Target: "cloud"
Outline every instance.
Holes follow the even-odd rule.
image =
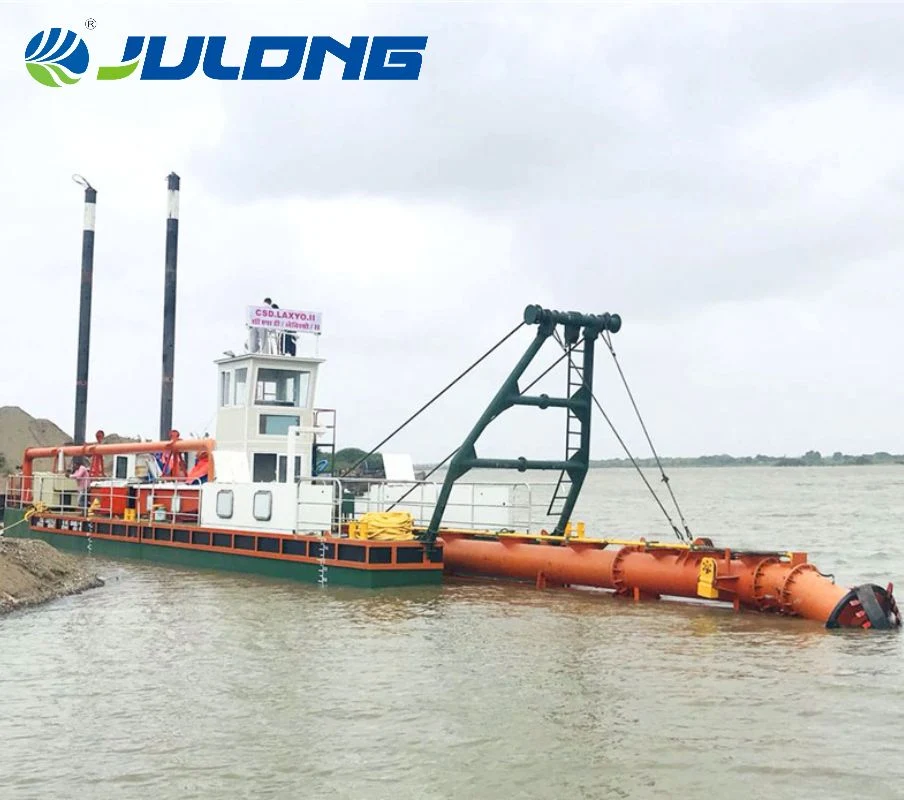
[[[324,311],[322,404],[339,408],[340,444],[373,444],[520,320],[527,303],[624,315],[619,353],[661,453],[904,449],[894,422],[903,397],[890,365],[897,360],[902,209],[901,8],[892,5],[715,7],[447,4],[352,7],[222,6],[213,25],[208,6],[183,6],[161,18],[157,7],[107,8],[88,42],[93,64],[117,61],[128,33],[168,33],[172,42],[198,31],[227,35],[226,59],[238,64],[249,35],[260,33],[430,35],[419,82],[341,82],[337,64],[322,81],[231,84],[197,78],[174,84],[87,81],[58,91],[35,85],[19,62],[0,73],[9,125],[0,164],[4,180],[6,330],[10,333],[0,400],[71,425],[81,216],[80,193],[68,176],[81,171],[100,189],[88,428],[155,434],[158,413],[166,173],[183,175],[175,397],[177,426],[199,433],[214,413],[213,357],[241,345],[243,306],[270,294],[283,306]],[[396,443],[423,459],[446,455],[463,437],[531,337],[525,330]],[[520,411],[489,429],[483,454],[550,456],[562,449],[558,417]],[[0,34],[3,52],[21,52],[35,31],[54,23],[81,29],[81,16],[19,5]],[[631,428],[631,413],[610,369],[600,362],[599,395],[622,427]],[[619,448],[596,420],[593,452],[617,456]],[[635,426],[627,439],[642,453],[643,440]]]
[[[590,285],[595,296],[619,298],[641,315],[659,316],[717,301],[770,296],[807,287],[860,258],[881,254],[896,241],[900,200],[886,178],[902,165],[898,146],[904,124],[896,99],[898,65],[889,30],[903,21],[895,7],[845,8],[830,16],[812,8],[640,8],[629,11],[587,6],[475,7],[470,5],[436,11],[419,7],[397,12],[394,29],[428,32],[430,39],[421,81],[407,85],[344,84],[339,91],[329,81],[304,87],[304,102],[287,102],[283,86],[225,99],[229,122],[219,148],[197,153],[197,167],[218,191],[237,199],[250,190],[275,198],[392,197],[411,204],[449,203],[498,218],[513,227],[513,244],[522,270],[538,276],[554,270],[560,282]],[[230,170],[219,169],[229,152]]]

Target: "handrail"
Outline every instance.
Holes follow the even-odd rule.
[[[312,476],[296,481],[294,518],[296,528],[310,528],[313,523],[322,521],[324,530],[341,531],[344,519],[354,520],[363,513],[384,511],[393,507],[399,494],[407,495],[400,506],[414,515],[416,527],[425,527],[435,506],[441,483],[430,480],[413,481],[322,476]],[[524,481],[479,481],[459,484],[447,507],[444,529],[468,529],[499,532],[516,531],[531,534],[548,527],[544,495],[554,490],[553,482],[536,484]],[[88,487],[91,497],[101,500],[101,516],[118,503],[124,487],[128,487],[132,504],[139,498],[138,516],[150,514],[158,503],[173,506],[173,496],[196,496],[203,487],[182,479],[143,480],[136,478],[91,478]],[[41,500],[51,506],[76,508],[77,481],[67,474],[39,474],[11,476],[8,504],[11,508],[25,507],[34,500]],[[332,487],[330,492],[302,497],[301,484]],[[183,506],[176,513],[184,517],[200,512],[200,496],[189,509]],[[371,490],[360,496],[347,490],[356,484],[370,485]],[[327,518],[317,510],[326,507],[331,509]],[[354,505],[346,511],[342,506],[350,500]],[[408,493],[405,488],[413,485],[416,491]],[[491,490],[484,496],[480,496],[482,488]],[[132,492],[141,494],[140,498],[133,497]]]
[[[555,486],[554,482],[535,484],[524,481],[477,481],[473,482],[457,482],[457,488],[465,491],[465,496],[445,505],[449,509],[457,509],[461,514],[461,519],[447,520],[445,524],[464,524],[483,529],[488,525],[507,530],[510,525],[485,522],[479,518],[481,509],[499,509],[504,506],[490,502],[478,502],[476,495],[480,488],[505,488],[516,492],[524,490],[525,502],[514,501],[504,507],[509,511],[510,524],[524,525],[528,531],[532,531],[536,521],[535,514],[546,507],[546,502],[535,501],[535,488],[546,487],[551,493]],[[440,483],[430,480],[417,480],[361,478],[343,478],[346,485],[366,485],[370,491],[354,498],[356,502],[366,505],[369,510],[408,506],[417,510],[416,518],[423,519],[422,527],[426,525],[437,503],[441,488]],[[398,499],[387,488],[412,487]],[[432,489],[432,495],[425,492],[427,488]]]

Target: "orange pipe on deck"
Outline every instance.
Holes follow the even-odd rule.
[[[104,444],[92,444],[29,448],[24,451],[22,469],[22,476],[26,480],[33,475],[33,460],[40,458],[55,458],[61,453],[68,456],[116,455],[167,452],[181,453],[206,451],[210,457],[207,472],[208,480],[213,480],[215,476],[213,454],[216,443],[213,438],[187,440],[175,439],[167,441]]]
[[[901,621],[890,588],[872,587],[886,621],[863,613],[860,600],[869,605],[868,597],[856,596],[857,591],[838,586],[820,574],[803,553],[782,554],[740,553],[703,546],[691,549],[639,543],[621,547],[593,539],[554,543],[515,538],[477,539],[470,534],[442,532],[444,563],[448,572],[514,578],[539,585],[586,586],[609,589],[623,595],[658,597],[662,595],[697,598],[702,566],[712,567],[715,599],[732,603],[736,606],[809,618],[832,627],[898,627]]]

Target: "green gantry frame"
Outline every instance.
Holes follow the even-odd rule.
[[[571,485],[554,531],[555,535],[562,535],[571,516],[589,466],[594,353],[595,342],[602,331],[617,333],[621,327],[620,315],[606,313],[601,315],[554,311],[530,304],[524,310],[524,323],[538,326],[535,338],[456,453],[451,462],[431,519],[422,539],[432,545],[438,535],[441,523],[454,483],[471,469],[478,468],[529,470],[560,470],[568,475]],[[477,457],[475,444],[488,425],[504,411],[516,405],[533,406],[540,408],[559,407],[568,409],[581,423],[580,446],[567,460],[494,459]],[[547,340],[552,336],[558,325],[563,326],[563,342],[571,349],[583,338],[582,378],[578,389],[568,397],[531,396],[523,395],[517,383]]]

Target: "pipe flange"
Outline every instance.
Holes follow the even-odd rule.
[[[780,563],[779,559],[775,557],[767,557],[758,562],[753,573],[753,596],[755,605],[758,609],[763,611],[771,609],[777,605],[777,600],[762,593],[762,583],[763,573],[766,567],[775,563]]]
[[[802,563],[791,569],[783,583],[780,593],[780,612],[784,614],[795,616],[797,613],[792,604],[790,590],[799,575],[805,571],[818,571],[816,567],[809,563]]]
[[[628,554],[637,550],[638,548],[630,546],[626,546],[621,548],[615,556],[612,563],[611,570],[611,578],[616,594],[623,595],[628,594],[629,590],[625,581],[621,565],[623,560]]]

